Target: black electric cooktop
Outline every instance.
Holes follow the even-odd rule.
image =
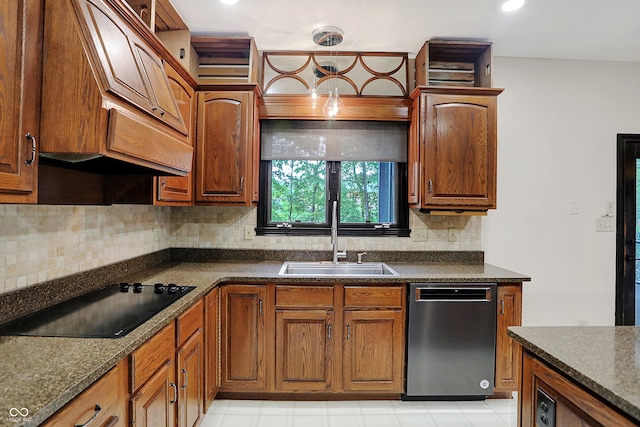
[[[0,326],[0,335],[52,336],[61,337],[116,338],[124,336],[153,316],[194,289],[194,286],[178,286],[174,284],[160,284],[150,285],[121,283],[107,286],[50,307]]]

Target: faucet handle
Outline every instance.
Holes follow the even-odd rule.
[[[357,263],[360,264],[362,263],[362,256],[367,254],[367,252],[360,252],[362,253],[357,253]]]

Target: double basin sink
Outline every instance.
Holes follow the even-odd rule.
[[[330,261],[304,262],[297,262],[290,261],[284,262],[278,274],[281,276],[302,276],[325,277],[368,277],[391,276],[398,276],[399,274],[385,263],[379,262],[372,262],[354,263],[346,262],[334,263]]]

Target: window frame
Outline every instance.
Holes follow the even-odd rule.
[[[326,208],[328,223],[289,223],[286,227],[279,223],[270,222],[271,186],[271,175],[272,171],[271,160],[260,160],[260,180],[256,235],[288,235],[293,236],[330,235],[331,218],[332,212],[330,207],[332,201],[338,200],[338,217],[340,217],[340,171],[338,166],[338,173],[334,174],[330,172],[334,165],[340,165],[341,161],[326,161],[327,170],[326,181],[328,198],[326,202]],[[409,206],[407,200],[407,164],[403,162],[394,162],[396,166],[396,177],[397,193],[396,206],[397,222],[388,228],[374,228],[377,223],[339,223],[338,230],[338,235],[342,236],[397,237],[409,237],[410,233],[409,224]]]

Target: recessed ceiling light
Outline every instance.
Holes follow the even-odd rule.
[[[502,10],[508,12],[514,11],[519,9],[524,5],[525,1],[523,0],[508,0],[504,2],[502,6]]]
[[[228,5],[234,5],[238,3],[240,1],[238,0],[220,0],[220,2],[221,2]]]

